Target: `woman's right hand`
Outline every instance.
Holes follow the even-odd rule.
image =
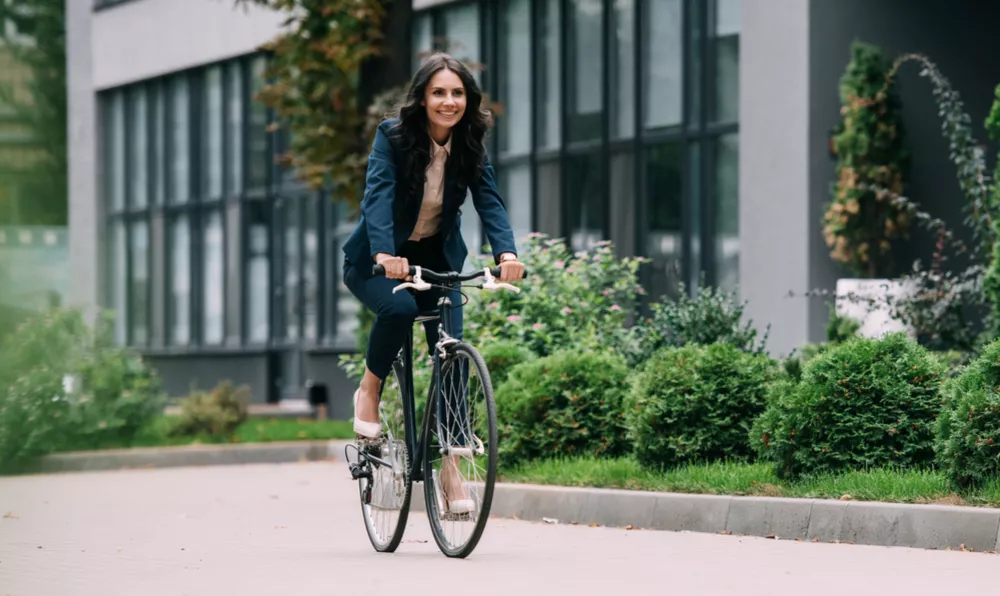
[[[409,264],[407,259],[403,257],[397,257],[384,253],[378,253],[375,258],[377,264],[385,267],[385,276],[390,279],[398,279],[405,280],[409,275]]]

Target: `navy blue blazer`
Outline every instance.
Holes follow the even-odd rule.
[[[348,261],[360,269],[363,276],[370,276],[374,255],[380,253],[397,255],[412,233],[418,217],[422,195],[410,211],[398,221],[394,216],[394,201],[403,201],[410,182],[404,169],[405,155],[400,146],[399,134],[391,129],[399,120],[395,118],[383,121],[377,128],[372,151],[368,159],[365,191],[361,206],[361,219],[342,248]],[[504,252],[516,252],[514,238],[507,211],[496,184],[495,173],[488,156],[484,155],[485,161],[483,174],[471,189],[473,204],[480,217],[495,260]],[[452,270],[460,272],[469,253],[461,233],[461,208],[466,198],[468,189],[458,181],[454,168],[446,167],[440,232],[444,237],[444,255]]]

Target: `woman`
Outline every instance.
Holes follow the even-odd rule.
[[[408,275],[411,264],[437,271],[461,271],[468,253],[461,231],[460,209],[469,191],[501,271],[500,281],[513,282],[521,279],[525,268],[518,260],[508,214],[497,188],[493,169],[485,150],[484,138],[491,121],[490,113],[481,107],[482,93],[466,66],[445,53],[432,55],[415,74],[397,117],[382,122],[377,129],[367,168],[367,178],[359,223],[345,244],[344,282],[353,294],[377,315],[369,338],[365,374],[354,397],[354,431],[364,437],[375,438],[381,435],[377,402],[380,389],[419,311],[432,309],[440,296],[438,292],[391,292]],[[445,458],[441,476],[451,511],[458,512],[472,504],[466,496],[453,458]],[[462,310],[457,294],[452,300],[454,328],[461,338]],[[424,324],[428,345],[436,344],[438,331],[434,323]],[[374,262],[386,269],[385,277],[372,275]]]

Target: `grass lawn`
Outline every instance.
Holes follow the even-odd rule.
[[[507,482],[689,493],[860,500],[925,504],[930,503],[956,505],[984,505],[1000,507],[1000,477],[993,485],[977,490],[959,494],[949,489],[945,476],[937,471],[897,471],[885,469],[852,472],[834,476],[825,476],[790,482],[779,480],[770,465],[733,462],[691,465],[663,472],[650,471],[641,467],[635,460],[627,458],[614,459],[572,458],[533,462],[509,471],[501,471],[499,480]]]
[[[197,444],[252,443],[308,440],[349,439],[354,437],[351,421],[273,418],[251,418],[239,426],[230,437],[191,436],[169,436],[169,431],[177,418],[173,416],[163,416],[156,419],[139,434],[134,441],[129,444],[122,442],[108,442],[97,445],[67,446],[64,450],[112,449],[134,447],[175,446]]]

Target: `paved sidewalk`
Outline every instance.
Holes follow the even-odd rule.
[[[409,594],[441,594],[446,583],[474,595],[666,593],[689,595],[926,595],[995,593],[1000,572],[1000,557],[986,554],[772,540],[702,533],[637,531],[492,519],[476,552],[465,561],[449,560],[438,553],[423,515],[412,515],[404,542],[393,556],[374,553],[367,541],[360,516],[356,487],[343,463],[320,462],[0,477],[0,596],[181,595],[359,594],[392,591]]]

